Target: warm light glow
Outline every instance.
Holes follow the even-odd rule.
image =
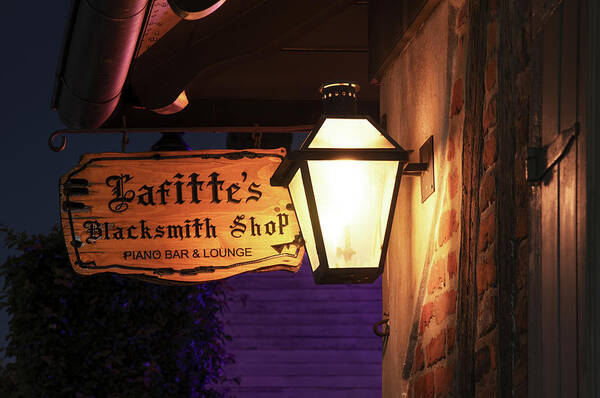
[[[394,189],[398,186],[402,167],[407,161],[408,153],[372,123],[369,117],[335,116],[325,118],[290,159],[286,159],[271,180],[274,185],[287,184],[291,196],[315,279],[317,284],[340,283],[371,283],[382,273],[396,196]]]
[[[314,191],[317,210],[322,231],[326,254],[329,268],[378,268],[389,214],[395,180],[399,162],[343,160],[339,161],[308,161],[308,166]],[[301,220],[301,230],[305,231]]]
[[[185,90],[178,95],[178,96],[173,103],[161,108],[152,109],[153,112],[163,115],[168,115],[172,114],[177,113],[184,109],[189,103]]]
[[[320,263],[318,258],[314,236],[306,197],[304,189],[303,181],[300,169],[299,168],[289,185],[289,191],[294,205],[294,209],[299,222],[301,231],[305,241],[305,245],[313,271],[318,267]]]
[[[327,118],[324,122],[313,140],[308,146],[309,149],[316,148],[394,148],[394,145],[384,136],[366,119]]]

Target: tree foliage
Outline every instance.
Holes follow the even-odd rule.
[[[11,257],[0,267],[5,283],[0,305],[6,309],[11,317],[5,354],[15,359],[4,367],[0,387],[0,397],[218,397],[223,393],[214,387],[225,381],[222,365],[230,359],[225,350],[225,344],[229,337],[225,335],[220,315],[226,304],[222,282],[216,282],[193,286],[163,286],[109,274],[84,277],[75,273],[70,266],[62,234],[58,229],[39,235],[18,234],[6,228],[2,228],[7,246],[17,250],[19,254]]]

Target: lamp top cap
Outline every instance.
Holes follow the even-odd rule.
[[[357,93],[360,89],[359,85],[353,82],[345,81],[340,81],[338,82],[329,82],[322,85],[319,90],[324,106],[324,113],[327,115],[349,115],[356,114],[357,110]]]

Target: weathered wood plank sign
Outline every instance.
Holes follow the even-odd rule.
[[[285,155],[285,149],[236,151],[228,150],[134,153],[105,153],[84,155],[77,166],[60,179],[61,218],[69,255],[74,269],[81,274],[111,272],[167,281],[200,282],[224,278],[244,272],[283,269],[295,271],[299,268],[304,252],[300,231],[288,192],[283,188],[270,186],[269,179]]]

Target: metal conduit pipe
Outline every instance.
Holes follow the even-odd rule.
[[[75,0],[71,21],[72,27],[66,35],[63,49],[64,53],[57,77],[58,80],[53,103],[63,123],[71,128],[98,128],[109,118],[118,104],[144,21],[148,0]]]

